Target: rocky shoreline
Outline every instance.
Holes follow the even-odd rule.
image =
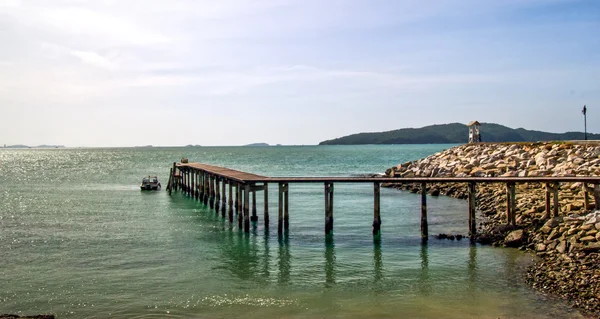
[[[559,202],[560,212],[558,218],[545,215],[545,187],[539,183],[516,184],[516,226],[507,225],[505,184],[477,184],[478,242],[497,246],[514,247],[532,252],[538,257],[527,273],[527,282],[537,289],[566,299],[575,307],[590,315],[600,316],[600,212],[594,212],[594,201],[591,197],[586,207],[583,186],[579,183],[562,183],[559,188]],[[582,176],[600,176],[600,144],[579,142],[548,142],[544,143],[480,143],[457,146],[420,160],[400,164],[387,170],[386,175],[390,177],[471,177]],[[443,195],[464,199],[468,196],[466,183],[433,183],[427,186],[427,193],[434,196]],[[420,192],[420,185],[408,183],[383,185],[413,192]]]

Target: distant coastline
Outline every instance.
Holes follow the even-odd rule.
[[[362,133],[354,134],[320,142],[319,145],[354,145],[377,144],[460,144],[468,142],[468,128],[465,124],[457,123],[432,125],[419,128],[406,128],[383,132]],[[549,141],[584,140],[584,132],[577,132],[555,133],[529,130],[522,128],[513,129],[499,124],[491,123],[481,123],[480,130],[483,142],[526,142]],[[600,134],[587,133],[588,140],[600,140]]]
[[[36,146],[20,145],[6,145],[6,144],[1,148],[12,149],[23,149],[42,148],[65,148],[65,146],[63,145],[40,145]]]

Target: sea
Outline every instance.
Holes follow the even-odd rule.
[[[289,184],[290,228],[280,237],[277,232],[277,186],[269,187],[271,227],[263,226],[262,196],[257,196],[259,220],[245,233],[203,204],[178,192],[169,195],[165,190],[170,167],[182,158],[268,176],[361,176],[380,173],[397,164],[422,158],[448,148],[453,145],[368,145],[361,146],[183,147],[24,149],[0,149],[0,313],[26,315],[54,313],[58,318],[477,318],[582,318],[581,314],[561,300],[536,292],[524,283],[524,274],[533,257],[523,251],[472,244],[467,240],[438,240],[432,236],[425,245],[420,238],[420,195],[383,187],[381,194],[381,242],[372,240],[373,184],[334,184],[334,238],[327,241],[324,231],[324,184]],[[452,198],[428,196],[429,233],[468,234],[468,202]],[[141,178],[156,174],[164,187],[159,192],[140,191]]]

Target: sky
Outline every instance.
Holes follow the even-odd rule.
[[[356,133],[385,131],[403,128],[474,120],[552,132],[583,131],[582,106],[587,105],[588,132],[600,133],[600,0],[513,0],[493,1],[465,0],[157,0],[0,0],[0,144],[57,144],[69,146],[207,145],[241,145],[260,142],[272,144],[304,145]]]

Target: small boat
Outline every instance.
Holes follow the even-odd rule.
[[[151,176],[149,175],[148,177],[144,177],[140,186],[141,190],[157,190],[161,188],[161,185],[158,180],[157,176]]]

